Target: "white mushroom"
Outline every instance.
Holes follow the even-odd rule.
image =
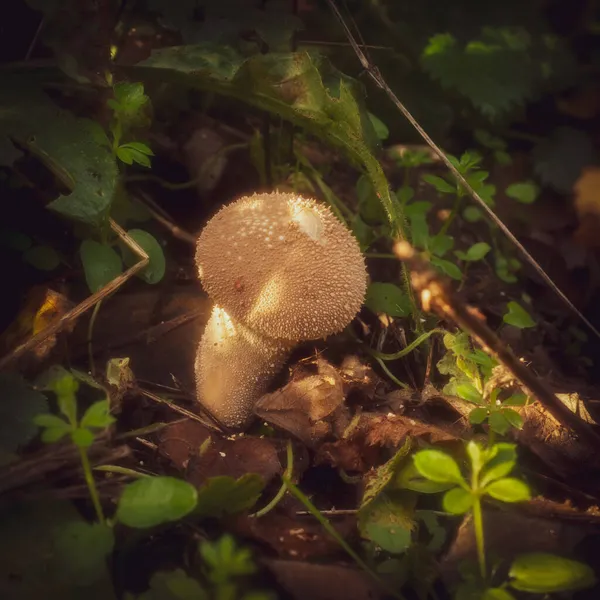
[[[301,341],[323,338],[343,330],[359,311],[365,296],[367,281],[365,263],[356,239],[326,206],[295,194],[274,192],[243,197],[221,209],[206,225],[197,243],[196,261],[203,286],[215,305],[198,349],[195,366],[198,398],[220,422],[237,430],[246,426],[252,417],[254,404],[265,392],[271,380],[287,359],[292,349]]]

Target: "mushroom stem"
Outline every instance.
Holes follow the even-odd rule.
[[[256,333],[230,317],[224,309],[215,306],[208,321],[197,351],[195,369],[198,397],[213,416],[224,425],[233,429],[244,429],[253,417],[253,408],[257,401],[266,391],[273,377],[281,368],[289,356],[296,342],[273,339]]]

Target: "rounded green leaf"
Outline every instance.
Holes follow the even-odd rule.
[[[34,246],[27,250],[22,256],[23,260],[38,269],[45,271],[51,271],[57,268],[60,263],[60,258],[56,251],[52,247],[44,245]]]
[[[402,317],[410,314],[410,301],[407,295],[397,286],[391,283],[374,282],[369,285],[366,296],[365,304],[373,313],[383,313],[393,317]]]
[[[533,182],[530,181],[526,182],[520,182],[509,185],[506,189],[506,195],[512,198],[523,204],[532,204],[537,198],[540,191],[538,186]]]
[[[488,423],[491,429],[496,433],[500,435],[505,435],[510,428],[510,424],[507,420],[505,416],[501,411],[497,410],[493,410],[490,414],[488,419]]]
[[[438,493],[447,490],[455,484],[451,482],[438,483],[425,478],[418,472],[414,462],[408,462],[397,475],[394,481],[394,487],[406,489],[426,494]]]
[[[519,413],[512,409],[508,408],[502,408],[500,411],[511,426],[517,429],[522,429],[523,425],[523,419]]]
[[[460,269],[457,265],[450,261],[438,258],[439,257],[432,257],[431,263],[437,267],[445,274],[454,279],[458,281],[462,281],[462,273]]]
[[[155,284],[162,280],[165,272],[166,264],[165,257],[162,248],[156,239],[146,231],[138,229],[131,229],[126,233],[145,250],[149,257],[149,264],[137,275],[149,284]],[[132,251],[129,247],[122,244],[123,260],[128,267],[132,266],[141,260],[139,256]]]
[[[514,444],[502,443],[498,443],[491,448],[488,452],[488,458],[487,458],[483,475],[481,479],[481,485],[483,486],[492,481],[504,477],[510,473],[516,464],[517,456]]]
[[[456,394],[461,398],[475,404],[483,404],[483,399],[482,394],[470,383],[465,382],[457,385],[456,388]]]
[[[94,436],[92,432],[88,429],[78,427],[71,432],[71,439],[75,445],[81,448],[86,448],[92,445],[94,441]]]
[[[516,302],[512,301],[507,304],[507,311],[503,318],[504,322],[510,325],[512,325],[520,329],[534,327],[536,324],[527,311]]]
[[[529,487],[522,481],[515,478],[502,478],[490,483],[485,489],[486,493],[495,499],[505,502],[512,503],[528,501],[531,497]]]
[[[467,491],[461,488],[457,487],[445,493],[443,500],[443,507],[445,511],[454,514],[463,514],[467,512],[471,509],[473,502],[473,496]]]
[[[481,600],[515,600],[515,597],[508,591],[502,588],[488,588],[484,593]]]
[[[432,481],[440,483],[455,483],[462,482],[463,479],[458,465],[452,457],[445,453],[437,450],[424,450],[414,454],[414,464],[421,475]]]
[[[481,210],[474,206],[469,206],[464,209],[463,213],[463,217],[467,222],[474,223],[479,221],[483,218],[483,214]]]
[[[92,293],[95,293],[117,277],[122,273],[122,262],[120,257],[114,249],[110,247],[93,240],[88,239],[83,241],[80,247],[80,255],[88,287]]]
[[[472,409],[468,416],[470,424],[477,425],[482,424],[488,417],[488,409],[484,407],[480,407]]]
[[[509,573],[511,587],[517,590],[539,594],[572,591],[588,588],[596,584],[596,577],[592,568],[581,562],[545,553],[527,553],[519,556],[513,561]]]
[[[110,405],[108,400],[100,400],[91,405],[86,411],[81,421],[81,427],[87,427],[104,428],[116,421],[110,414]]]
[[[483,259],[491,249],[490,245],[484,242],[478,242],[473,245],[467,250],[466,255],[466,260],[471,261],[477,261]]]
[[[188,514],[196,507],[197,499],[197,490],[187,482],[171,477],[155,477],[141,479],[130,484],[125,488],[119,500],[116,516],[121,523],[136,528],[150,528],[168,522],[176,521]]]

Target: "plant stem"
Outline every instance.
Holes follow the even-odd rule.
[[[458,193],[456,196],[455,201],[450,214],[443,224],[439,231],[437,235],[444,235],[447,231],[458,213],[459,208],[462,203],[462,199],[463,197],[461,193]]]
[[[95,377],[95,366],[93,354],[93,348],[92,344],[93,336],[93,330],[96,318],[100,308],[102,304],[102,299],[95,305],[88,325],[87,340],[88,352],[90,369],[91,375]]]
[[[487,572],[484,538],[483,521],[481,504],[481,500],[478,496],[474,499],[473,510],[473,520],[479,566],[482,580],[485,581]]]
[[[98,520],[102,524],[106,523],[99,497],[96,485],[93,476],[92,470],[87,453],[86,448],[78,447],[85,478]]]

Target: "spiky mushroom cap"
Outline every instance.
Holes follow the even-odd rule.
[[[367,282],[365,263],[356,239],[326,206],[295,194],[275,192],[244,197],[224,207],[208,222],[197,244],[196,260],[203,286],[209,296],[231,316],[253,330],[273,338],[298,341],[322,338],[340,331],[356,316],[364,300]]]
[[[242,429],[251,418],[254,404],[264,394],[271,379],[284,363],[293,347],[301,341],[322,338],[341,331],[356,316],[364,300],[367,282],[365,263],[356,239],[326,206],[295,194],[274,192],[243,197],[221,209],[206,225],[197,243],[196,260],[203,287],[216,305],[199,346],[196,362],[197,392],[200,400],[224,425]]]

